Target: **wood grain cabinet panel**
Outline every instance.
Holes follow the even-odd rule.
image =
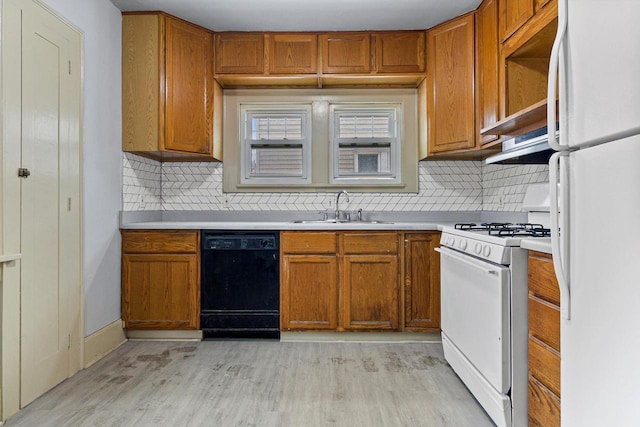
[[[268,34],[265,36],[267,40],[268,64],[269,73],[284,74],[310,74],[317,73],[318,40],[316,34],[294,33],[286,34]]]
[[[421,31],[413,32],[397,32],[375,33],[373,37],[376,47],[376,67],[378,73],[420,73],[425,71],[425,32]]]
[[[283,231],[281,235],[281,329],[288,330],[394,330],[399,329],[399,253],[398,246],[399,234],[395,232],[362,232],[348,231],[335,233]]]
[[[184,161],[221,159],[220,134],[215,130],[221,127],[222,113],[221,104],[222,90],[213,78],[213,36],[210,31],[160,12],[123,12],[123,150],[163,161],[178,160]]]
[[[342,313],[342,328],[349,330],[375,329],[380,330],[394,330],[398,328],[398,257],[394,255],[346,255],[343,259],[343,282],[341,283],[343,308]]]
[[[169,330],[167,329],[199,329],[200,295],[200,266],[198,246],[199,236],[198,231],[123,231],[122,280],[122,314],[126,329]]]
[[[337,259],[336,255],[283,255],[281,263],[281,330],[297,330],[306,329],[321,330],[325,329],[335,330],[338,325]]]
[[[528,418],[530,427],[553,427],[561,425],[561,405],[560,398],[549,390],[534,378],[529,377],[528,386]]]
[[[232,32],[215,33],[215,71],[219,74],[262,74],[264,71],[264,33],[260,33],[244,32],[240,33]]]
[[[478,8],[476,16],[476,40],[477,44],[476,79],[477,100],[476,111],[476,125],[478,142],[482,145],[496,140],[499,136],[493,135],[480,135],[480,130],[491,124],[498,122],[500,112],[499,62],[498,7],[498,0],[484,0]]]
[[[561,411],[560,394],[561,389],[560,378],[560,362],[561,358],[560,339],[560,314],[558,285],[553,268],[553,263],[551,255],[533,251],[529,251],[529,320],[528,363],[529,369],[528,402],[529,425],[549,427],[560,426],[560,415]]]
[[[363,32],[339,32],[335,33],[321,34],[322,58],[323,63],[322,68],[323,73],[330,74],[346,74],[369,73],[371,70],[371,34]]]
[[[398,235],[394,232],[351,232],[343,234],[343,250],[345,254],[389,253],[396,254],[398,250]]]
[[[507,39],[534,15],[534,0],[500,0],[500,35],[503,42]]]
[[[427,31],[427,85],[428,151],[429,155],[460,150],[467,150],[475,148],[475,93],[474,89],[475,73],[475,65],[474,18],[473,14],[468,14]]]
[[[422,233],[405,233],[404,244],[404,329],[436,332],[440,331],[440,258],[435,250],[439,243],[440,232],[426,232]]]

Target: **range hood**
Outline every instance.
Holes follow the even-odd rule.
[[[502,146],[502,152],[493,156],[488,157],[485,161],[486,164],[547,164],[553,152],[548,143],[548,138],[547,127],[543,127],[519,136],[503,141]]]

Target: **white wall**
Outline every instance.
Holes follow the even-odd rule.
[[[85,337],[120,318],[120,240],[118,214],[122,204],[121,103],[121,13],[109,0],[41,0],[62,17],[84,31],[84,137],[83,141],[84,197],[84,263],[85,307]]]

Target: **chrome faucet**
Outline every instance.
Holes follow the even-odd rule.
[[[349,195],[347,191],[343,189],[344,190],[341,190],[337,193],[335,209],[335,219],[338,220],[340,219],[340,212],[339,207],[340,197],[343,193],[344,194],[347,202],[349,202]]]

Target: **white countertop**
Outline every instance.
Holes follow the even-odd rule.
[[[418,231],[441,230],[443,226],[451,226],[458,222],[483,222],[502,221],[505,217],[513,218],[516,213],[476,212],[366,212],[362,214],[365,221],[338,222],[340,223],[316,221],[301,223],[301,220],[316,220],[322,217],[322,212],[275,212],[271,211],[259,212],[243,212],[169,211],[165,212],[153,211],[122,211],[120,217],[120,228],[129,230],[170,229],[239,230],[413,230]],[[375,219],[382,222],[369,222]]]
[[[443,225],[452,225],[452,223],[445,224],[441,224],[429,222],[394,222],[378,223],[356,222],[328,223],[297,223],[290,221],[282,222],[274,221],[144,221],[140,222],[123,223],[120,229],[200,229],[223,230],[424,230],[441,230]]]
[[[544,253],[551,254],[552,252],[551,242],[551,238],[536,238],[534,239],[523,239],[521,242],[521,248],[525,249],[542,252]]]

